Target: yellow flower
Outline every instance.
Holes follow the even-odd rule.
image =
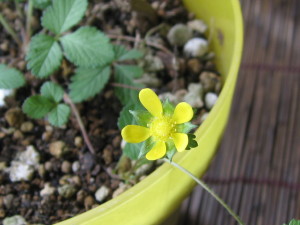
[[[122,129],[121,135],[126,142],[131,143],[139,143],[151,138],[153,145],[149,152],[147,152],[146,157],[149,160],[155,160],[164,157],[166,154],[169,146],[173,144],[178,152],[181,152],[185,150],[188,144],[189,140],[187,133],[179,132],[184,130],[181,125],[191,120],[193,116],[193,112],[192,108],[189,104],[182,102],[177,105],[174,110],[170,110],[174,113],[170,115],[170,111],[164,108],[160,100],[156,94],[150,89],[146,88],[141,90],[139,94],[139,98],[141,103],[148,111],[151,115],[147,116],[143,116],[148,118],[145,126],[133,125],[128,125]]]

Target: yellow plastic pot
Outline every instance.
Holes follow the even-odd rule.
[[[238,0],[184,0],[185,4],[188,9],[206,22],[209,27],[209,35],[211,39],[211,46],[216,55],[216,62],[218,69],[224,76],[225,83],[222,91],[216,104],[205,121],[196,132],[199,147],[190,151],[178,154],[174,157],[174,161],[178,163],[195,174],[199,176],[203,175],[213,157],[227,121],[240,63],[242,49],[243,35],[242,19],[241,12]],[[59,225],[146,225],[157,224],[161,222],[177,208],[182,201],[191,191],[195,184],[190,177],[168,164],[164,164],[145,179],[116,198],[103,204],[98,207],[60,223]]]

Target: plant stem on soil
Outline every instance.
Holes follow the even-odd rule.
[[[91,143],[86,131],[86,130],[83,124],[82,120],[80,116],[80,114],[75,105],[72,101],[70,97],[65,93],[64,94],[64,99],[65,103],[69,104],[75,117],[77,121],[83,137],[86,144],[89,150],[92,154],[95,154],[95,150],[92,144]]]
[[[31,0],[28,1],[28,6],[26,18],[26,46],[27,44],[28,43],[29,43],[31,36],[31,24],[33,9],[33,1]]]
[[[8,23],[1,13],[0,14],[0,22],[9,34],[16,42],[19,46],[19,47],[22,46],[22,42],[21,41],[18,37],[17,35]]]
[[[201,180],[195,176],[190,172],[178,164],[174,162],[167,159],[162,159],[166,162],[177,168],[189,176],[197,183],[216,199],[228,212],[229,214],[233,216],[236,221],[241,225],[245,225],[244,223],[239,217],[224,201],[206,184]]]

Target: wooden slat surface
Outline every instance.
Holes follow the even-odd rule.
[[[245,33],[244,53],[229,123],[217,154],[204,178],[209,185],[238,213],[247,225],[281,225],[295,217],[300,219],[300,92],[299,88],[300,80],[300,0],[241,0],[244,18]],[[191,196],[182,204],[178,225],[223,225],[236,224],[226,211],[208,194],[197,186]]]

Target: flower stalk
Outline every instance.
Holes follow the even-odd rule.
[[[186,169],[173,161],[167,160],[169,159],[164,158],[163,160],[168,163],[177,168],[187,175],[189,176],[198,184],[204,189],[222,205],[228,212],[231,216],[233,216],[236,221],[241,225],[245,225],[244,223],[239,217],[224,201],[207,185],[201,180],[199,179]]]
[[[15,32],[11,27],[2,14],[0,12],[0,22],[8,33],[15,41],[19,46],[22,46],[22,42],[21,41]]]

